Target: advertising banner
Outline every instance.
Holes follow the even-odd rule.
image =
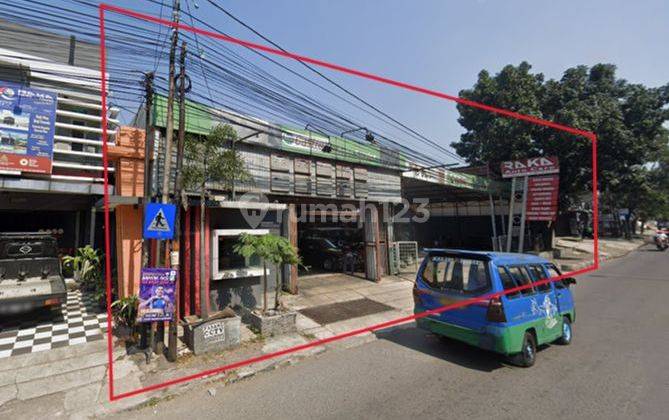
[[[541,175],[559,173],[559,163],[557,157],[537,157],[520,160],[512,161],[506,161],[501,163],[501,173],[503,178],[508,178],[524,176]]]
[[[29,88],[15,83],[0,81],[0,170],[8,171],[42,173],[52,173],[53,140],[55,129],[57,94],[42,90]]]
[[[175,309],[175,304],[176,270],[167,268],[143,268],[141,273],[139,297],[140,301],[138,309],[137,322],[169,321],[173,320]]]
[[[529,221],[552,221],[556,220],[558,207],[559,179],[559,175],[551,175],[549,176],[544,176],[530,177],[528,180],[528,192],[526,208],[526,219]]]

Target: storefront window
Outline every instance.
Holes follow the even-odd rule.
[[[262,266],[258,256],[254,256],[250,258],[245,258],[237,254],[234,250],[234,246],[239,241],[239,236],[225,236],[223,237],[219,237],[219,260],[218,269],[220,270],[239,269]]]

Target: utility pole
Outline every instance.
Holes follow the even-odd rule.
[[[175,91],[175,59],[178,42],[178,29],[174,26],[172,34],[170,51],[169,56],[169,69],[168,84],[169,84],[166,115],[166,129],[165,144],[162,185],[161,193],[162,193],[161,202],[165,204],[170,201],[169,192],[169,184],[171,171],[172,155],[172,143],[174,132],[174,119],[173,110]],[[159,352],[163,350],[164,344],[164,322],[159,322],[157,332],[157,341],[156,348]],[[174,0],[173,5],[173,22],[179,24],[180,8],[180,0]],[[164,261],[164,266],[168,265],[170,261]],[[166,255],[161,248],[160,255]]]
[[[169,72],[168,81],[169,85],[166,115],[165,157],[163,170],[162,189],[162,202],[166,204],[169,200],[169,185],[171,169],[172,155],[172,146],[174,126],[173,110],[175,91],[175,66],[176,52],[178,41],[178,30],[175,26],[172,35],[169,57]],[[173,7],[173,23],[179,24],[180,0],[174,0]]]
[[[154,136],[154,128],[152,124],[152,112],[154,91],[153,86],[155,74],[150,72],[145,75],[144,83],[145,91],[145,145],[144,168],[144,205],[151,201],[152,176]],[[148,240],[143,240],[142,245],[142,267],[148,267],[150,249]]]
[[[168,350],[167,359],[172,362],[176,361],[177,355],[177,324],[180,317],[179,311],[180,251],[180,241],[181,231],[180,225],[183,187],[182,174],[183,161],[185,141],[185,131],[186,109],[185,100],[186,86],[185,64],[186,52],[186,42],[184,41],[181,46],[180,61],[179,88],[179,114],[178,129],[177,150],[176,175],[174,189],[175,194],[174,199],[176,207],[176,211],[174,227],[174,239],[172,243],[172,268],[177,271],[177,281],[175,287],[175,319],[169,323],[168,342]],[[185,206],[189,205],[186,201]]]
[[[145,207],[151,201],[152,189],[152,178],[154,131],[152,123],[152,113],[154,90],[153,86],[154,82],[154,72],[145,73],[144,83],[145,93],[145,125],[144,168],[144,186],[143,203]],[[148,349],[147,356],[150,357],[150,351],[155,349],[155,324],[148,326],[144,323],[142,327],[141,349]],[[142,244],[142,268],[146,268],[149,264],[150,247],[150,243],[148,239],[143,239]]]

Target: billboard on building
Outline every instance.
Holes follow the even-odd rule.
[[[0,81],[0,170],[15,172],[51,173],[53,152],[53,140],[55,129],[57,94],[43,90],[30,88],[16,83]]]

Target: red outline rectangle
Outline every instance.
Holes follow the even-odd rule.
[[[107,292],[107,340],[109,371],[109,399],[113,401],[143,393],[164,388],[176,384],[220,373],[232,369],[361,334],[404,323],[457,308],[485,301],[497,297],[531,287],[532,284],[523,286],[497,293],[493,293],[444,306],[439,308],[377,324],[263,355],[150,386],[115,395],[114,390],[112,346],[111,284],[108,175],[107,130],[106,48],[105,43],[105,11],[116,13],[137,19],[206,36],[272,54],[311,64],[366,79],[443,99],[503,116],[551,128],[589,139],[592,145],[592,161],[594,258],[593,265],[589,267],[537,282],[533,285],[540,285],[593,271],[599,269],[598,218],[597,174],[597,137],[594,133],[567,126],[550,121],[483,104],[422,87],[394,80],[312,58],[288,52],[194,27],[174,22],[115,6],[102,3],[99,7],[101,84],[102,108],[104,184],[104,207],[106,268],[105,273]]]

